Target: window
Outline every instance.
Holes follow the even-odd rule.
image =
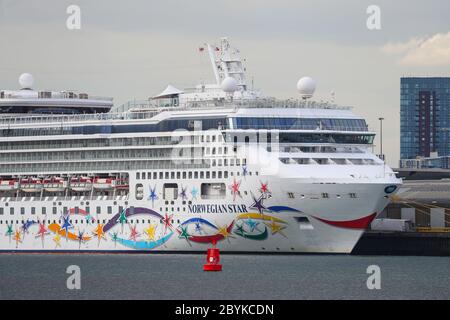
[[[4,209],[2,206],[0,209],[0,215],[3,215],[4,213]]]
[[[42,207],[42,209],[41,210],[43,215],[46,215],[47,211],[46,213],[46,207]]]
[[[352,198],[357,198],[357,197],[356,193],[349,193],[349,197]]]
[[[20,213],[21,215],[25,215],[25,208],[23,207],[20,208]]]
[[[136,200],[142,200],[144,195],[143,185],[139,183],[140,184],[136,184],[135,194]]]
[[[224,183],[202,183],[201,186],[201,198],[204,199],[224,199],[226,195],[226,187]]]
[[[53,215],[56,215],[57,213],[57,208],[55,207],[53,207],[52,210]]]
[[[139,180],[140,178],[140,173],[138,172],[136,172],[136,179]]]
[[[142,174],[142,179],[146,179],[146,174],[144,171]]]
[[[12,206],[10,209],[10,215],[14,215],[14,209]]]
[[[292,198],[291,199],[295,198],[294,195],[294,193],[290,192],[288,192],[288,198]]]
[[[107,207],[107,212],[108,214],[112,214],[112,207],[110,206]]]
[[[323,193],[321,194],[322,198],[329,198],[329,194],[327,193]]]
[[[36,209],[37,208],[33,207],[31,209],[31,214],[34,215],[36,214]]]

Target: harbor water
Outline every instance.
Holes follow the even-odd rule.
[[[196,254],[0,254],[0,299],[260,299],[264,300],[275,299],[450,299],[450,257],[314,255],[222,255],[223,272],[209,273],[202,271],[205,255]],[[72,275],[65,272],[70,265],[78,266],[80,271],[81,290],[71,290],[67,289],[67,279]],[[367,268],[373,264],[380,268],[380,289],[368,289],[367,284],[368,277]]]

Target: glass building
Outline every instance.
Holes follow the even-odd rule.
[[[445,157],[450,155],[450,77],[405,77],[401,79],[401,122],[400,126],[401,134],[400,144],[401,150],[401,156],[400,167],[409,167],[408,163],[415,163],[415,167],[447,167],[448,161],[439,161],[438,158]],[[427,161],[423,161],[423,166],[421,161],[407,161],[407,159],[418,159],[427,157]],[[436,161],[429,161],[432,159],[436,159]]]

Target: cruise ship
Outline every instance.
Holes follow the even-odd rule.
[[[385,207],[402,182],[391,169],[371,151],[375,133],[370,131],[364,119],[354,114],[349,107],[338,106],[331,102],[317,102],[312,99],[316,83],[306,76],[298,82],[299,99],[280,100],[265,96],[248,85],[244,65],[239,50],[231,46],[227,38],[223,38],[216,44],[206,44],[198,50],[211,61],[215,82],[184,89],[169,85],[162,92],[142,101],[133,100],[121,106],[114,106],[112,98],[97,97],[72,91],[41,91],[34,89],[33,75],[21,74],[19,81],[21,89],[0,91],[0,252],[168,252],[203,251],[214,244],[223,251],[235,252],[350,253],[369,224]]]

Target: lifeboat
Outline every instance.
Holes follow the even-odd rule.
[[[0,180],[0,191],[10,191],[17,190],[19,187],[19,181],[17,180]]]
[[[121,179],[117,181],[116,186],[117,189],[129,189],[129,181],[125,179]]]
[[[94,186],[93,184],[94,189],[105,190],[112,189],[116,187],[117,180],[114,178],[95,178],[94,181]]]
[[[28,178],[24,179],[21,179],[20,182],[20,187],[21,191],[28,193],[41,192],[43,187],[42,180],[37,178]]]
[[[93,183],[91,178],[87,177],[75,177],[70,180],[70,188],[74,191],[78,192],[82,192],[91,191],[92,189]]]
[[[45,191],[50,192],[62,192],[66,189],[68,184],[67,181],[62,178],[58,177],[53,177],[48,179],[44,179],[43,183],[43,187]]]

